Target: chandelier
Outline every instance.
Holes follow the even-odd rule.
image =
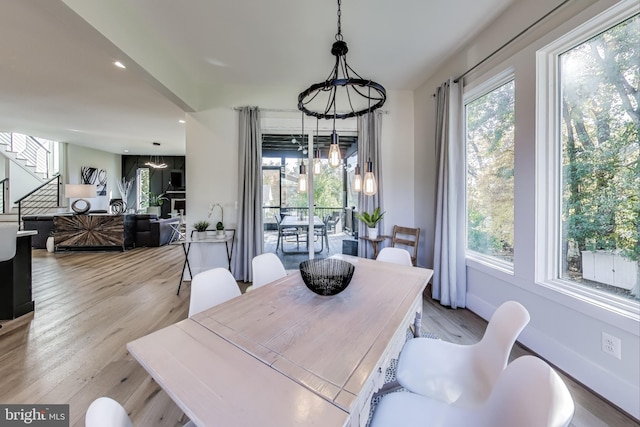
[[[386,100],[386,90],[382,85],[369,79],[364,79],[348,65],[346,56],[348,49],[341,32],[341,0],[338,1],[336,41],[332,45],[331,53],[336,57],[335,64],[328,77],[323,81],[312,85],[298,95],[298,109],[304,112],[304,114],[322,119],[343,119],[360,116],[382,107]]]
[[[337,0],[337,32],[330,52],[335,56],[335,63],[328,77],[323,81],[313,84],[298,95],[298,109],[305,115],[316,117],[316,119],[326,119],[333,120],[333,129],[328,154],[328,162],[331,167],[336,168],[342,163],[339,145],[339,137],[336,131],[335,119],[343,119],[360,116],[371,112],[383,106],[386,100],[386,90],[382,85],[371,80],[362,78],[347,62],[346,56],[348,48],[341,31],[341,0]],[[369,160],[363,183],[357,166],[355,187],[357,192],[364,188],[365,195],[374,195],[378,190],[372,170],[372,164]],[[304,184],[306,190],[306,168],[303,163],[300,167],[300,175],[305,183],[300,183],[300,192]]]
[[[163,157],[157,155],[149,156],[149,160],[143,164],[150,167],[150,168],[157,169],[162,169],[167,167],[167,165],[164,161]],[[154,147],[155,146],[160,146],[161,144],[157,142],[153,142]]]

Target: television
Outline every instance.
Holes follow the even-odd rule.
[[[171,186],[174,190],[184,189],[184,178],[183,171],[179,170],[174,170],[170,172],[170,182],[169,182]]]

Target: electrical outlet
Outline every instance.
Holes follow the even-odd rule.
[[[602,351],[620,360],[621,360],[621,340],[618,338],[604,332],[602,332]]]

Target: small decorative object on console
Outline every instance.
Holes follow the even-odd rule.
[[[331,258],[327,259],[316,259],[306,260],[299,264],[302,278],[306,286],[311,290],[317,294],[326,296],[335,295],[343,291],[349,284],[352,278],[355,268],[354,264],[341,260]]]

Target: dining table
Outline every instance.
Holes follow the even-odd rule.
[[[307,241],[306,250],[300,250],[298,249],[294,251],[289,250],[285,250],[284,242],[282,242],[281,246],[283,254],[299,254],[308,252],[308,243],[310,240],[308,234],[309,226],[310,224],[309,217],[300,217],[293,215],[287,215],[282,218],[281,227],[284,228],[296,228],[300,231],[300,235],[308,236],[305,241]],[[313,226],[314,230],[319,229],[323,231],[321,237],[326,233],[326,226],[320,217],[314,215],[313,220]],[[321,248],[318,250],[314,250],[315,253],[321,253],[324,249],[324,240],[321,238]],[[315,235],[315,233],[311,233],[311,237]]]
[[[386,371],[405,343],[408,330],[419,331],[422,311],[422,294],[432,274],[432,270],[343,255],[334,257],[353,264],[355,268],[349,287],[335,296],[320,296],[306,287],[298,271],[177,323],[128,343],[126,348],[197,426],[365,426],[368,420],[372,395],[384,384]]]

